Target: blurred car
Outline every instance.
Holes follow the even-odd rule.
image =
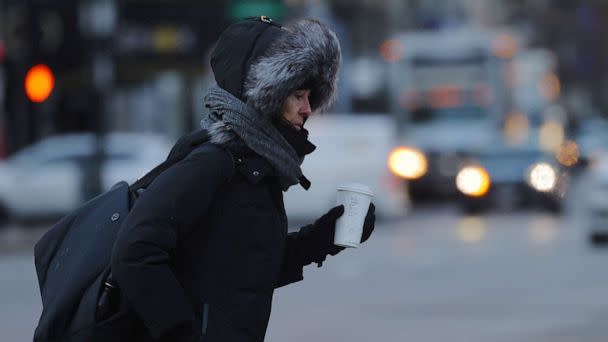
[[[91,165],[95,151],[95,137],[92,133],[50,136],[18,152],[0,164],[0,214],[3,220],[28,220],[54,218],[64,215],[86,201],[83,189],[84,171],[83,165]],[[109,189],[120,180],[132,182],[165,159],[172,145],[165,137],[151,134],[119,133],[109,133],[102,141],[105,157],[101,170],[101,185],[103,190]]]
[[[311,117],[307,122],[307,128],[310,132],[309,140],[318,147],[311,155],[307,156],[302,166],[303,173],[313,183],[308,192],[297,185],[285,193],[284,199],[287,215],[292,219],[313,219],[323,214],[336,204],[337,188],[343,182],[357,182],[367,184],[374,192],[373,201],[377,208],[378,217],[393,217],[407,214],[409,200],[402,190],[401,180],[391,174],[387,167],[385,158],[391,147],[393,121],[387,114],[328,114]]]
[[[601,153],[597,153],[595,158],[592,162],[584,177],[588,185],[584,194],[584,198],[586,203],[585,208],[586,208],[585,215],[588,221],[589,240],[593,244],[608,244],[608,151],[605,150]]]
[[[509,93],[508,80],[504,71],[506,65],[518,49],[518,40],[511,32],[484,30],[471,27],[461,27],[434,31],[410,31],[399,34],[387,42],[385,57],[391,62],[388,77],[391,108],[398,134],[394,152],[388,157],[395,161],[393,170],[396,175],[408,180],[406,189],[414,202],[421,199],[453,198],[457,193],[454,182],[459,165],[469,157],[471,153],[484,146],[498,133],[501,118],[509,112],[508,104]]]
[[[560,212],[567,189],[568,177],[554,157],[543,152],[537,144],[529,141],[523,144],[515,145],[506,144],[501,138],[494,143],[489,145],[475,155],[461,167],[456,176],[456,186],[459,191],[462,207],[469,211],[478,211],[495,207],[539,207],[555,212]]]

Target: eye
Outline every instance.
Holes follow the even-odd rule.
[[[301,100],[303,100],[305,98],[310,99],[310,93],[308,92],[296,92],[295,95],[296,99]]]

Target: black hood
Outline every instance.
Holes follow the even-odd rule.
[[[283,32],[280,26],[258,19],[248,19],[230,26],[221,35],[211,56],[211,65],[214,75],[216,81],[219,86],[244,102],[247,102],[243,95],[243,87],[247,73],[250,68],[252,62],[256,60],[266,52],[272,42],[276,40]]]
[[[338,40],[334,32],[321,22],[311,19],[304,19],[282,27],[263,17],[241,21],[232,25],[223,32],[218,41],[212,55],[211,64],[218,85],[257,110],[274,118],[279,118],[284,100],[294,91],[298,89],[307,88],[311,90],[311,106],[314,111],[322,111],[327,109],[335,97],[338,70],[341,62],[341,53]]]

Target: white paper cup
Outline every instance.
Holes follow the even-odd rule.
[[[344,213],[336,222],[334,240],[334,244],[339,246],[356,248],[360,245],[365,217],[367,213],[373,194],[370,188],[365,185],[357,183],[345,183],[337,187],[337,205],[344,204]]]

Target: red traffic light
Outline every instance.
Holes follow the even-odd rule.
[[[29,69],[25,78],[25,88],[26,94],[29,100],[36,103],[44,102],[51,94],[54,88],[55,82],[54,74],[48,66],[43,64],[38,64]]]

